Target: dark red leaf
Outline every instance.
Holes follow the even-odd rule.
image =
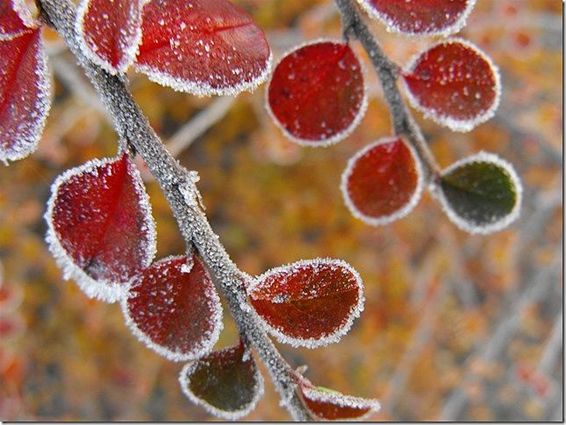
[[[143,4],[143,0],[82,0],[77,12],[76,30],[81,47],[86,56],[94,62],[113,74],[126,71],[129,65],[134,61],[141,38],[141,19]]]
[[[302,261],[270,270],[258,277],[255,286],[248,288],[251,303],[268,328],[280,341],[297,346],[305,346],[310,348],[335,342],[349,330],[354,320],[363,308],[363,290],[361,278],[350,265],[340,260],[326,259]]]
[[[209,352],[217,340],[222,327],[222,311],[220,301],[210,276],[201,259],[195,253],[190,261],[184,256],[170,257],[153,264],[132,281],[128,296],[122,300],[122,308],[128,325],[138,339],[162,356],[174,361],[191,360],[202,356]]]
[[[191,401],[202,406],[211,413],[221,418],[229,420],[236,420],[246,415],[252,411],[263,393],[263,379],[251,353],[242,343],[238,345],[219,351],[215,351],[196,361],[187,364],[180,373],[179,379],[183,392]]]
[[[396,137],[379,140],[367,146],[355,154],[350,160],[342,176],[341,190],[346,204],[354,216],[371,225],[381,225],[389,223],[404,216],[410,212],[419,201],[422,191],[422,172],[420,163],[411,147],[403,139]]]
[[[440,42],[417,56],[407,68],[403,75],[406,88],[413,106],[420,110],[429,118],[456,131],[468,131],[492,117],[499,103],[500,87],[499,73],[496,67],[488,57],[476,47],[467,41],[454,39]]]
[[[421,34],[431,35],[436,34],[446,35],[452,33],[457,32],[464,26],[465,22],[475,3],[475,0],[358,0],[370,15],[382,21],[393,31],[416,35]]]
[[[366,92],[361,64],[349,45],[330,41],[314,42],[300,47],[283,57],[275,69],[268,90],[268,107],[275,121],[292,141],[308,146],[321,146],[336,143],[347,137],[359,123],[365,112],[367,104]]]
[[[155,225],[152,217],[150,204],[138,171],[128,155],[124,154],[116,158],[90,161],[82,166],[69,170],[57,178],[53,186],[46,216],[49,228],[47,238],[50,248],[64,272],[66,278],[73,277],[87,296],[110,302],[123,298],[128,281],[151,263],[155,253]]]
[[[361,420],[380,410],[381,406],[377,400],[360,398],[342,394],[338,392],[322,387],[316,387],[303,377],[299,387],[304,404],[315,417],[320,420],[334,420],[338,421],[351,420]]]
[[[175,89],[201,95],[234,95],[244,90],[251,90],[266,79],[269,69],[271,58],[270,49],[264,34],[247,13],[226,0],[151,0],[143,9],[142,40],[136,62],[136,68],[149,76],[152,80]]]
[[[23,0],[0,0],[0,40],[10,39],[24,31],[37,28],[38,24],[33,18],[28,8]]]
[[[24,158],[34,151],[41,136],[51,103],[51,96],[50,77],[47,69],[45,53],[40,29],[23,31],[10,39],[0,39],[0,115],[0,161],[6,162]]]

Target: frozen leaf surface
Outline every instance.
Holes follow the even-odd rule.
[[[422,191],[422,172],[420,163],[412,148],[403,139],[395,137],[380,140],[367,146],[354,155],[350,160],[342,176],[341,189],[346,204],[353,215],[371,225],[381,225],[389,223],[408,214],[419,201]]]
[[[123,299],[122,308],[128,325],[138,339],[159,354],[174,361],[192,360],[204,355],[210,351],[217,340],[222,327],[222,311],[220,301],[210,276],[201,259],[195,253],[190,260],[185,256],[170,257],[153,264],[132,281],[128,296]]]
[[[460,228],[471,233],[490,233],[505,228],[518,217],[520,208],[522,191],[521,183],[512,166],[507,162],[494,155],[483,152],[455,163],[443,172],[438,193],[441,202],[450,219]]]
[[[19,34],[29,29],[34,29],[38,26],[24,2],[23,0],[0,0],[0,40],[10,39]]]
[[[24,31],[10,39],[0,39],[0,106],[0,161],[7,162],[24,158],[34,151],[41,136],[50,107],[51,97],[50,77],[47,68],[45,53],[40,29]]]
[[[211,413],[221,418],[229,420],[236,420],[246,415],[254,409],[257,402],[263,393],[263,379],[249,350],[242,344],[219,351],[215,351],[200,359],[186,365],[182,370],[179,376],[182,391],[191,401],[202,406]]]
[[[456,39],[451,39],[439,43],[420,54],[416,56],[403,74],[405,85],[412,105],[423,112],[427,117],[455,131],[469,131],[492,117],[498,105],[501,87],[498,69],[486,55],[476,47],[467,41]]]
[[[365,112],[367,103],[363,72],[360,62],[349,45],[340,42],[326,41],[318,41],[300,47],[284,56],[276,67],[269,85],[267,102],[268,108],[275,121],[292,141],[307,146],[324,146],[339,142],[348,136],[359,123]]]
[[[336,342],[349,330],[354,320],[363,308],[363,288],[360,276],[350,265],[340,260],[328,259],[317,259],[308,261],[302,261],[270,270],[257,278],[255,285],[248,288],[251,303],[270,331],[282,342],[297,346],[305,346],[311,348]]]
[[[265,35],[254,23],[251,17],[238,7],[225,0],[151,0],[145,6],[143,12],[142,39],[136,64],[138,70],[148,75],[152,80],[175,89],[199,95],[234,95],[244,90],[252,90],[267,78],[271,61],[271,53]]]
[[[407,34],[418,35],[445,35],[457,32],[464,26],[465,22],[475,3],[475,0],[358,0],[370,15],[384,22],[390,30]]]
[[[57,178],[53,185],[46,215],[48,226],[47,240],[51,250],[67,278],[73,277],[87,296],[112,303],[124,296],[127,282],[150,264],[155,254],[155,227],[148,198],[139,173],[128,156],[124,154],[116,158],[91,161],[80,167],[69,170]]]
[[[317,419],[322,420],[337,421],[362,420],[374,413],[380,410],[381,406],[378,400],[361,398],[342,394],[336,391],[321,387],[313,386],[308,380],[304,379],[299,386],[304,404]]]
[[[142,0],[82,0],[77,10],[76,30],[80,44],[86,56],[94,62],[113,74],[125,71],[135,58],[141,38],[141,13],[143,5]]]

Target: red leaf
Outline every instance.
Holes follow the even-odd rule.
[[[380,410],[381,407],[379,401],[372,399],[367,399],[345,395],[338,392],[321,387],[316,387],[303,377],[299,387],[304,404],[317,419],[322,420],[335,420],[339,421],[350,420],[361,420]]]
[[[248,288],[251,303],[270,331],[282,342],[311,348],[336,342],[349,330],[354,320],[363,308],[363,290],[361,278],[350,265],[340,260],[326,259],[318,259],[309,261],[302,261],[270,270],[258,277],[255,286]]]
[[[24,31],[37,28],[38,24],[33,18],[28,8],[23,0],[0,0],[0,40],[10,39]]]
[[[202,261],[197,255],[193,255],[191,265],[186,256],[170,257],[153,264],[133,280],[129,289],[129,295],[122,300],[122,308],[128,325],[138,339],[159,354],[173,361],[191,360],[202,356],[210,351],[217,340],[222,327],[222,311],[219,297],[209,274]]]
[[[264,81],[268,74],[271,60],[271,53],[264,34],[254,23],[249,15],[226,0],[151,0],[143,9],[142,40],[135,67],[157,83],[201,96],[208,95],[234,95],[244,90],[251,90]]]
[[[416,35],[424,34],[429,35],[446,35],[457,32],[464,26],[465,22],[475,3],[475,0],[358,0],[370,15],[382,21],[393,31]]]
[[[367,106],[367,100],[361,64],[348,44],[330,41],[320,41],[302,46],[285,55],[276,67],[268,87],[268,109],[276,122],[290,140],[305,146],[323,146],[336,143],[347,137],[356,127],[363,117]]]
[[[410,100],[414,107],[420,110],[429,118],[456,131],[468,131],[491,118],[498,106],[501,87],[499,75],[497,68],[487,56],[476,47],[467,41],[456,39],[451,39],[439,43],[418,55],[413,60],[408,66],[403,75],[406,88]]]
[[[41,136],[51,103],[51,94],[50,79],[47,68],[44,47],[39,29],[25,31],[10,39],[0,39],[0,106],[0,161],[6,162],[24,158],[34,151]]]
[[[152,217],[150,204],[138,171],[127,154],[115,158],[91,161],[79,167],[69,170],[57,178],[53,185],[46,215],[48,226],[47,242],[58,263],[63,270],[66,278],[73,277],[87,296],[111,302],[123,297],[126,283],[134,276],[151,263],[155,253],[155,225]]]
[[[419,201],[423,187],[421,166],[413,149],[403,139],[396,137],[382,139],[365,147],[354,155],[350,160],[342,176],[341,189],[346,205],[355,217],[371,225],[383,225],[403,217],[410,212]]]
[[[180,373],[179,379],[183,393],[193,402],[203,407],[212,414],[227,420],[236,420],[250,413],[255,407],[263,392],[263,379],[249,349],[248,350],[241,342],[238,346],[230,347],[220,351],[215,351],[196,361],[186,364]]]
[[[108,71],[113,74],[125,72],[129,65],[133,63],[138,51],[138,47],[141,40],[141,19],[143,4],[143,0],[83,0],[77,10],[76,32],[83,51],[88,58]]]

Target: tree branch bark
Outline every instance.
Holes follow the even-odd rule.
[[[267,368],[282,399],[282,404],[289,412],[294,420],[313,420],[304,406],[296,389],[295,372],[278,351],[266,333],[256,313],[248,304],[245,285],[252,278],[237,268],[209,224],[205,215],[200,206],[200,195],[196,185],[197,177],[174,159],[163,145],[127,89],[127,79],[124,75],[113,76],[89,61],[83,54],[76,41],[75,26],[75,6],[68,0],[36,0],[44,20],[59,32],[91,81],[113,119],[115,128],[122,142],[133,148],[141,156],[160,185],[169,203],[189,252],[195,245],[214,278],[217,286],[226,298],[230,309],[241,333],[255,348]]]
[[[404,101],[397,85],[397,81],[400,73],[399,67],[389,59],[364,22],[352,0],[334,0],[341,15],[344,35],[347,39],[351,35],[358,39],[369,56],[378,75],[389,107],[395,134],[406,138],[415,149],[423,165],[425,176],[425,181],[432,183],[440,176],[440,168],[431,152],[419,126],[415,122]]]

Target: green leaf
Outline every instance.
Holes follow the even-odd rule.
[[[440,183],[440,200],[450,219],[460,228],[471,233],[489,233],[503,229],[518,217],[520,207],[522,190],[520,181],[511,164],[492,154],[482,152],[457,162],[443,172]]]
[[[263,380],[250,351],[241,342],[238,346],[232,347],[219,351],[215,351],[196,361],[185,365],[180,374],[179,379],[183,393],[192,401],[202,406],[211,413],[219,417],[230,420],[234,420],[246,415],[254,408],[263,391]]]

